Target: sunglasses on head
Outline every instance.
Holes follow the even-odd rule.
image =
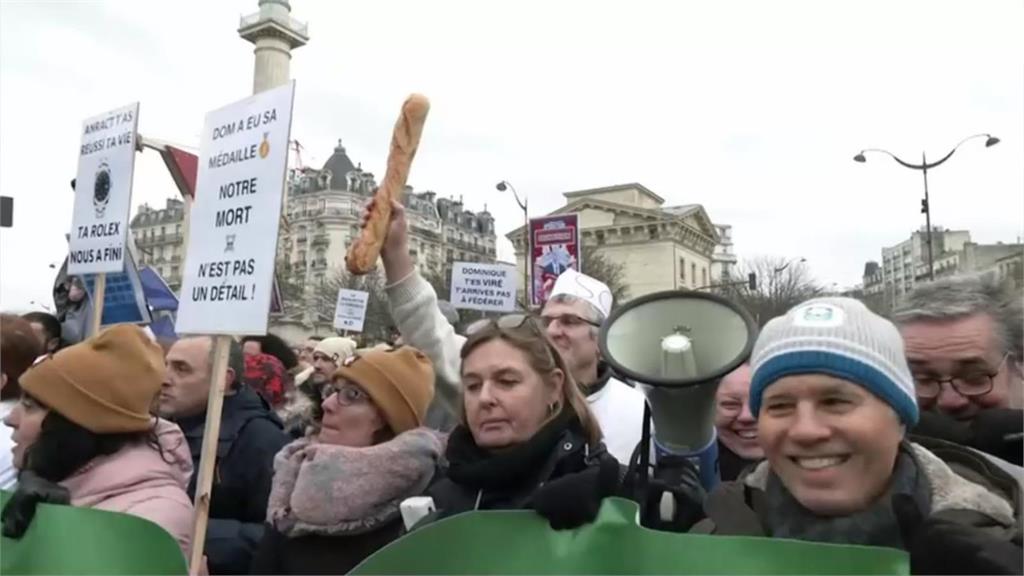
[[[525,326],[531,329],[538,334],[544,336],[538,321],[537,317],[528,314],[516,313],[502,316],[496,319],[490,318],[481,319],[470,324],[465,331],[465,336],[470,336],[492,326],[504,330],[513,330],[521,328]]]

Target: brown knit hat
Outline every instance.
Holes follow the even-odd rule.
[[[428,407],[434,396],[434,372],[431,361],[420,351],[412,347],[404,346],[388,350],[372,350],[347,358],[334,374],[333,379],[344,378],[362,387],[382,413],[392,431],[396,435],[421,425]]]
[[[150,407],[162,384],[165,372],[164,360],[160,346],[150,340],[143,330],[133,325],[119,324],[103,331],[93,337],[59,352],[49,359],[41,361],[22,375],[20,381],[23,390],[69,420],[96,434],[136,432],[147,431],[151,426]]]

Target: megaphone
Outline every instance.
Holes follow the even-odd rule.
[[[720,380],[748,359],[756,337],[756,324],[749,314],[736,304],[722,297],[709,293],[672,290],[650,294],[630,301],[612,314],[601,330],[599,344],[603,358],[616,372],[636,382],[647,398],[650,417],[654,425],[654,443],[659,454],[693,457],[697,461],[703,486],[709,490],[718,482],[717,439],[714,424],[714,397]],[[646,445],[641,450],[642,473],[646,479]],[[649,423],[645,417],[645,439]]]

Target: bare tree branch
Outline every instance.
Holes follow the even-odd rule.
[[[762,256],[743,261],[736,267],[736,278],[747,278],[750,273],[756,274],[757,286],[752,290],[746,282],[720,288],[715,291],[733,300],[745,307],[759,325],[763,326],[774,317],[782,315],[796,304],[824,293],[824,288],[812,278],[806,265],[802,262],[776,256]]]

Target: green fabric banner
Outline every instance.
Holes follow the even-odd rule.
[[[907,554],[896,549],[826,544],[779,539],[680,534],[650,530],[637,525],[638,507],[636,503],[618,498],[605,499],[596,522],[574,530],[552,531],[544,519],[530,511],[487,511],[466,513],[423,527],[392,543],[368,558],[351,573],[360,575],[409,574],[451,575],[474,574],[510,575],[541,574],[619,574],[642,575],[665,574],[683,575],[696,574],[878,574],[909,575],[909,560]]]
[[[85,508],[40,504],[32,523],[21,539],[0,538],[0,574],[79,575],[182,575],[187,574],[186,561],[175,539],[156,524],[135,516]],[[1,492],[0,503],[6,505],[11,493]]]

